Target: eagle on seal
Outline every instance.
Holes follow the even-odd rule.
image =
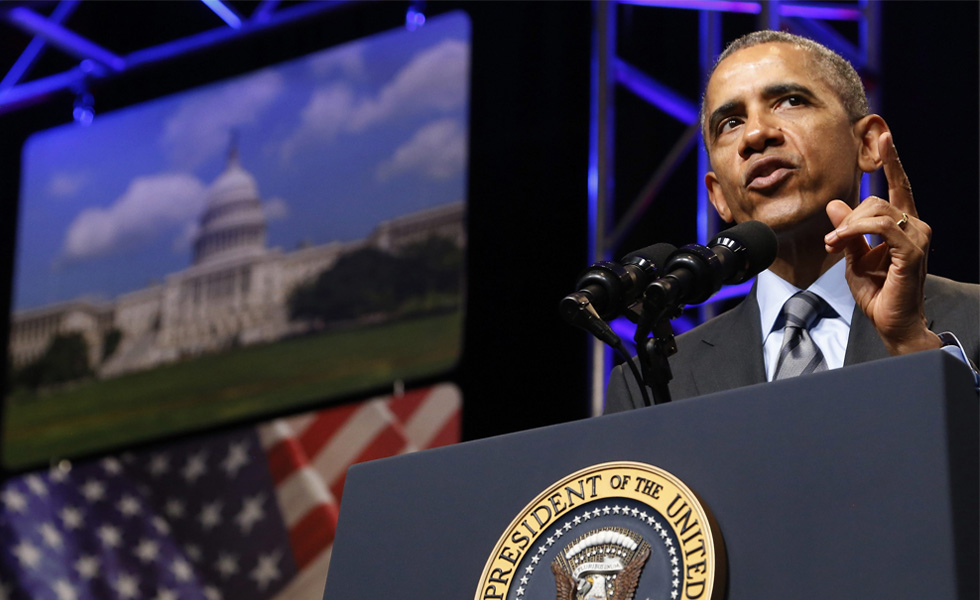
[[[632,600],[636,590],[642,569],[650,554],[650,549],[649,545],[644,545],[624,567],[617,573],[611,576],[596,573],[586,574],[578,580],[565,570],[558,561],[551,562],[551,567],[556,583],[556,600]]]

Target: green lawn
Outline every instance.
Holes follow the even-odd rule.
[[[388,324],[354,331],[325,333],[257,347],[244,348],[103,381],[91,381],[72,388],[35,396],[19,392],[8,398],[2,449],[4,466],[15,469],[83,453],[94,452],[185,431],[205,428],[250,416],[266,414],[389,384],[397,380],[436,374],[450,368],[459,357],[462,331],[461,312]]]

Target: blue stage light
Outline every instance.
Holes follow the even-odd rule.
[[[242,20],[231,7],[227,5],[221,0],[201,0],[206,5],[230,27],[234,29],[240,29],[242,25]]]
[[[407,30],[411,31],[415,31],[423,26],[426,22],[426,18],[420,7],[414,5],[409,7],[406,13],[406,21],[405,25]]]
[[[94,102],[93,96],[87,92],[81,92],[76,94],[74,102],[72,115],[75,122],[81,125],[86,126],[90,124],[93,120],[95,115]]]

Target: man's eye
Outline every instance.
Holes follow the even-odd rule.
[[[795,95],[785,97],[780,103],[781,105],[792,106],[799,106],[807,104],[803,97]]]
[[[740,120],[734,117],[729,117],[720,122],[718,129],[719,133],[724,133],[736,127],[740,124]]]

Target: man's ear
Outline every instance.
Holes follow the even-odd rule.
[[[864,172],[868,173],[876,171],[883,163],[879,146],[879,137],[890,130],[883,118],[876,114],[870,114],[858,120],[854,125],[854,132],[860,143],[858,157],[858,166]]]
[[[709,200],[723,221],[727,223],[732,222],[733,218],[720,183],[717,177],[713,171],[708,171],[705,176],[705,183],[707,190]]]

